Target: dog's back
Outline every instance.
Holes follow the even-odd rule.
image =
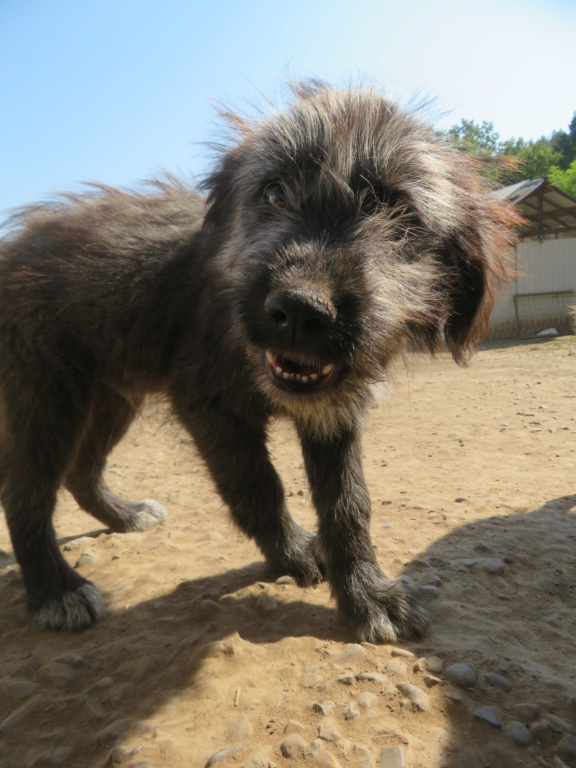
[[[56,204],[27,208],[16,217],[17,229],[0,244],[0,389],[10,385],[10,379],[21,377],[25,366],[30,376],[40,375],[44,363],[51,371],[59,363],[69,367],[70,376],[76,369],[121,381],[132,373],[142,376],[148,367],[152,377],[160,373],[162,351],[158,350],[156,370],[153,363],[155,343],[161,345],[174,308],[174,271],[186,270],[192,277],[198,273],[193,244],[201,223],[204,203],[202,198],[175,180],[157,183],[155,194],[131,194],[99,186],[90,195],[65,197]],[[167,282],[170,291],[162,294]]]

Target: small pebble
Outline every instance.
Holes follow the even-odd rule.
[[[51,660],[41,667],[38,673],[39,680],[48,681],[55,684],[59,683],[66,683],[72,681],[76,676],[76,670],[67,664],[58,663],[54,660]]]
[[[277,609],[278,605],[276,600],[271,596],[265,593],[260,596],[256,602],[256,606],[260,613],[265,614],[269,614],[273,612]]]
[[[386,675],[381,673],[373,672],[363,672],[356,675],[356,680],[371,681],[381,683],[383,683],[387,681]]]
[[[299,734],[294,733],[284,739],[280,746],[281,753],[284,757],[288,758],[300,756],[304,756],[304,751],[307,745],[303,737]]]
[[[210,599],[205,599],[200,602],[200,612],[203,617],[208,618],[213,618],[223,613],[224,609],[222,605],[215,601]]]
[[[538,719],[540,712],[540,708],[538,705],[531,703],[520,703],[513,706],[513,711],[517,718],[523,723],[532,723]]]
[[[358,695],[357,700],[358,706],[362,709],[368,709],[372,707],[375,703],[378,697],[373,694],[373,693],[365,691]]]
[[[94,556],[89,553],[83,553],[78,559],[76,563],[75,567],[78,568],[84,567],[92,565],[96,562]]]
[[[304,725],[296,720],[289,720],[286,725],[284,729],[284,734],[289,735],[293,733],[302,733],[304,730]]]
[[[407,659],[415,659],[415,654],[408,650],[397,647],[393,647],[391,651],[392,657],[399,657]]]
[[[285,575],[278,578],[275,583],[280,585],[284,584],[285,585],[296,585],[296,581],[292,576],[288,575]]]
[[[488,558],[481,562],[481,568],[486,572],[493,575],[503,575],[505,568],[504,562],[497,558]]]
[[[410,592],[414,593],[416,591],[416,587],[415,583],[411,577],[406,574],[401,575],[397,581],[404,583]]]
[[[354,756],[364,757],[365,758],[370,757],[371,750],[365,745],[361,743],[355,743],[353,747]]]
[[[466,497],[460,496],[462,497],[457,497],[454,501],[454,503],[460,504],[468,500],[468,498]]]
[[[387,662],[385,666],[385,670],[387,673],[403,677],[407,676],[407,668],[405,664],[397,659],[392,659]]]
[[[330,713],[334,707],[334,702],[330,701],[322,701],[320,702],[316,702],[312,705],[312,709],[316,712],[321,714],[326,715]]]
[[[398,746],[392,746],[390,747],[386,747],[381,750],[381,768],[406,768],[404,747]]]
[[[396,685],[397,689],[404,695],[407,697],[411,704],[413,710],[423,711],[424,712],[428,710],[429,706],[429,698],[426,693],[416,686],[405,682],[401,682]]]
[[[342,674],[337,676],[334,681],[343,685],[350,686],[354,683],[355,677],[351,672],[346,672]]]
[[[205,768],[209,768],[216,763],[232,754],[241,750],[246,746],[247,746],[248,742],[243,742],[245,743],[235,744],[221,749],[214,753],[208,760],[205,765]]]
[[[34,692],[37,686],[36,682],[25,680],[11,680],[3,684],[7,693],[16,699],[20,700],[29,698]]]
[[[485,678],[489,685],[500,688],[504,690],[509,691],[512,687],[509,679],[502,675],[495,673],[488,673]]]
[[[341,735],[335,725],[329,721],[325,721],[318,726],[318,731],[317,733],[318,737],[324,741],[333,742],[337,742],[341,740]]]
[[[550,721],[552,725],[563,731],[570,732],[574,732],[574,725],[554,714],[548,713],[546,717]],[[546,708],[550,708],[549,704]]]
[[[462,663],[457,663],[447,667],[445,674],[446,678],[455,685],[464,688],[474,686],[476,681],[476,675],[474,670],[470,665]]]
[[[247,760],[244,764],[243,762],[242,768],[268,768],[269,763],[263,759],[259,753],[257,753]]]
[[[304,752],[304,756],[307,757],[309,756],[313,758],[323,751],[324,747],[324,743],[320,739],[316,738],[311,742],[307,746]]]
[[[334,755],[329,752],[321,752],[316,758],[314,765],[320,768],[341,768],[341,766]]]
[[[558,751],[562,758],[566,759],[571,763],[576,760],[576,735],[572,734],[568,734],[562,738],[558,744]]]
[[[556,727],[547,719],[542,719],[533,726],[532,730],[532,734],[535,740],[544,746],[548,746],[556,742],[561,735],[561,731]]]
[[[83,657],[78,654],[72,653],[66,653],[61,655],[60,655],[53,658],[52,661],[59,663],[66,664],[70,666],[75,669],[88,668],[92,665],[87,661]]]
[[[422,679],[428,688],[434,687],[443,681],[439,678],[428,674],[424,674]]]
[[[354,719],[359,716],[358,706],[356,703],[352,702],[347,705],[347,706],[343,714],[344,720],[350,720]]]
[[[475,550],[483,552],[486,552],[490,550],[490,546],[483,540],[480,540],[475,543],[474,548]]]
[[[226,737],[226,741],[236,741],[249,738],[252,732],[252,728],[245,714],[241,714],[231,722],[227,730]]]
[[[11,736],[24,722],[29,714],[36,714],[36,710],[42,708],[42,695],[36,694],[17,709],[7,716],[0,724],[0,734],[7,737]]]
[[[305,688],[310,688],[314,687],[318,685],[322,682],[322,678],[318,674],[314,673],[305,673],[302,678],[302,686]]]
[[[532,736],[529,729],[522,723],[517,721],[509,721],[507,728],[507,732],[514,742],[521,746],[528,746],[532,741]]]
[[[365,657],[365,649],[360,644],[347,644],[342,650],[342,651],[331,658],[331,662],[336,663],[345,663],[355,661]]]
[[[485,721],[497,728],[502,728],[502,718],[498,710],[495,707],[489,706],[478,708],[474,713],[474,717]]]
[[[436,656],[431,656],[426,659],[426,665],[428,671],[436,674],[441,673],[444,666],[443,660]]]

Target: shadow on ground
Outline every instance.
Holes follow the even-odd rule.
[[[550,500],[536,510],[497,515],[462,526],[434,542],[409,569],[415,580],[425,583],[432,572],[441,579],[438,598],[429,604],[432,620],[430,635],[413,649],[420,655],[435,653],[448,664],[467,663],[476,671],[476,684],[468,689],[445,688],[446,707],[450,722],[451,741],[441,764],[443,768],[525,768],[529,766],[560,766],[558,750],[568,765],[576,765],[576,755],[571,759],[562,752],[563,738],[576,731],[576,539],[576,495]],[[519,746],[511,736],[512,723],[523,721],[533,741],[527,746]],[[501,728],[473,716],[482,707],[494,707],[501,718]],[[525,703],[534,704],[537,711],[532,720],[517,706]]]
[[[574,660],[576,629],[576,496],[569,496],[549,501],[537,510],[503,514],[465,525],[440,538],[406,570],[418,584],[426,584],[433,573],[440,579],[439,597],[429,604],[433,622],[430,635],[412,648],[420,656],[437,654],[448,664],[463,662],[473,665],[478,679],[474,687],[443,692],[451,738],[442,763],[443,768],[514,768],[522,766],[552,766],[561,741],[576,724],[576,667]],[[83,766],[115,765],[112,750],[131,733],[144,732],[157,712],[184,691],[195,690],[199,702],[210,683],[203,672],[208,655],[231,653],[230,638],[236,631],[242,639],[255,644],[271,644],[288,637],[312,637],[349,643],[352,639],[336,618],[335,611],[300,599],[283,602],[282,620],[271,623],[262,620],[255,594],[238,598],[233,594],[267,577],[264,566],[258,563],[210,577],[182,582],[173,592],[114,613],[89,631],[72,635],[47,633],[34,628],[23,612],[23,587],[15,571],[9,571],[1,580],[0,624],[6,629],[1,640],[12,687],[0,696],[0,722],[4,721],[0,746],[0,766],[39,768],[50,765]],[[537,722],[550,722],[548,742],[519,747],[508,734],[509,722],[517,719],[516,706],[532,702],[538,709]],[[502,728],[496,728],[474,717],[474,711],[483,706],[495,706],[502,715]],[[226,611],[211,617],[207,601],[225,601]],[[502,572],[491,573],[483,567],[489,558],[503,562]],[[509,680],[509,689],[488,682],[495,673]],[[32,748],[28,742],[31,724],[40,741]],[[27,686],[33,685],[21,706],[16,702]],[[47,744],[62,744],[45,758]],[[72,668],[81,671],[67,678],[66,671]],[[534,733],[535,721],[526,725]]]

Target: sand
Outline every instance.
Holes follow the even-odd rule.
[[[380,563],[390,575],[411,577],[432,617],[427,638],[394,646],[359,645],[337,618],[327,584],[303,591],[287,580],[272,581],[255,546],[234,529],[187,437],[167,421],[161,407],[151,404],[110,459],[107,476],[113,489],[133,499],[154,497],[169,510],[166,522],[145,533],[108,534],[62,491],[56,516],[57,531],[67,560],[100,588],[109,610],[106,619],[88,631],[69,635],[39,631],[25,615],[23,589],[3,518],[0,523],[0,765],[12,768],[123,766],[202,767],[383,766],[389,768],[461,768],[576,765],[576,487],[574,477],[576,442],[575,336],[480,350],[469,369],[460,369],[446,356],[399,365],[380,405],[372,410],[363,444],[365,470],[372,497],[372,533]],[[313,530],[315,521],[300,454],[289,423],[274,424],[272,452],[289,494],[289,505],[297,520]]]

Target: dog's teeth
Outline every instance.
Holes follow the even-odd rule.
[[[325,365],[322,370],[323,375],[327,375],[328,374],[333,370],[334,366],[334,364],[330,364],[332,363]]]
[[[275,365],[275,357],[271,351],[267,349],[265,354],[267,359],[270,364]]]
[[[308,376],[301,376],[300,379],[302,382],[303,383],[308,383],[309,379]]]
[[[318,378],[318,374],[314,373],[313,372],[310,376],[310,378],[312,381],[316,381]]]
[[[285,372],[281,372],[281,370],[279,371],[282,373],[282,377],[287,380],[287,379],[291,378],[291,375],[289,373]]]
[[[282,368],[277,366],[276,366],[275,370],[277,374],[277,375],[281,375],[283,372]]]

